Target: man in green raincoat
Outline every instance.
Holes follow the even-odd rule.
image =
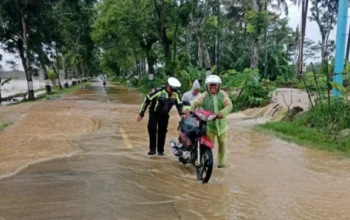
[[[200,95],[197,99],[192,102],[191,107],[185,108],[187,115],[189,112],[189,110],[193,110],[199,107],[203,107],[201,108],[218,114],[218,120],[213,121],[208,123],[207,128],[207,134],[213,143],[215,143],[215,137],[217,137],[219,146],[218,153],[218,167],[221,168],[225,167],[226,157],[225,149],[226,151],[227,133],[228,127],[226,118],[232,109],[232,103],[228,96],[224,91],[220,90],[221,84],[221,78],[215,75],[211,75],[206,78],[205,82],[207,91]]]

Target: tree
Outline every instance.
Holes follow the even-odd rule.
[[[321,36],[321,43],[320,41],[322,63],[328,67],[328,56],[332,53],[333,49],[332,43],[329,42],[329,36],[335,25],[337,20],[338,6],[338,1],[330,0],[311,0],[311,16],[308,18],[312,21],[315,21],[318,25]]]
[[[42,30],[45,29],[45,16],[50,9],[50,3],[54,2],[54,0],[48,1],[40,0],[36,1],[22,0],[4,0],[0,2],[0,12],[1,22],[0,26],[2,29],[0,32],[0,40],[4,45],[6,51],[12,53],[17,53],[21,59],[28,83],[28,100],[35,100],[33,87],[32,76],[35,70],[35,65],[32,64],[35,59],[35,56],[32,50],[36,43],[41,43],[41,42],[34,40],[40,36]]]

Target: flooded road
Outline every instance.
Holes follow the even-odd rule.
[[[193,168],[179,165],[167,145],[165,157],[148,157],[147,117],[140,123],[136,123],[136,118],[143,96],[133,91],[114,85],[102,88],[100,83],[94,83],[63,99],[0,108],[0,118],[9,115],[16,120],[15,124],[0,135],[0,175],[9,177],[0,179],[0,219],[75,219],[101,220],[124,219],[238,219],[289,220],[350,219],[350,189],[350,160],[340,159],[327,153],[303,148],[253,131],[254,119],[243,119],[239,117],[232,117],[230,124],[228,166],[224,169],[214,169],[212,178],[209,184],[204,185],[196,181]],[[177,118],[175,108],[170,123],[167,141],[176,137]]]

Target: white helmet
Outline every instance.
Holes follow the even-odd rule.
[[[222,82],[220,77],[216,75],[211,75],[207,77],[205,81],[205,84],[208,91],[208,87],[210,84],[214,84],[218,85],[218,89],[219,91],[222,83]]]
[[[181,85],[180,81],[173,77],[169,77],[167,83],[168,81],[168,84],[171,88],[172,90],[176,90],[180,88],[181,86]]]

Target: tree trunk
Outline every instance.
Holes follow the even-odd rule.
[[[199,70],[202,70],[203,68],[203,54],[202,50],[203,48],[201,44],[202,44],[202,40],[201,42],[199,35],[197,38],[198,40],[198,56],[197,65]]]
[[[176,23],[174,35],[174,49],[173,60],[176,60],[177,55],[176,57],[177,51],[177,37],[178,27],[178,23]]]
[[[116,73],[116,77],[119,77],[121,74],[121,70],[119,64],[117,64],[116,72],[114,73]]]
[[[251,69],[255,69],[258,68],[259,56],[259,41],[258,37],[255,37],[253,42],[252,45],[251,53],[250,66]],[[260,9],[259,5],[258,0],[251,0],[253,10],[255,11],[253,12],[259,12],[260,10]]]
[[[267,47],[267,38],[268,28],[268,24],[265,29],[264,38],[265,47],[264,50],[265,50],[264,53],[265,51],[264,58],[264,78],[267,78],[268,63],[267,62],[268,55],[267,50],[268,52]],[[265,0],[265,13],[269,12],[267,10],[267,3]]]
[[[48,74],[48,72],[45,64],[42,64],[43,75],[44,75],[45,86],[47,94],[50,94],[51,92],[51,88],[49,79]]]
[[[62,55],[62,67],[64,74],[64,87],[67,88],[69,87],[68,78],[68,74],[65,67],[66,59],[64,55]]]
[[[159,21],[159,29],[160,37],[163,48],[164,55],[165,61],[165,73],[166,75],[170,75],[172,72],[170,69],[169,65],[171,61],[171,50],[170,48],[171,42],[167,35],[166,30],[166,25],[165,27],[166,20],[165,1],[165,0],[160,1],[162,2],[161,8],[160,10],[158,6],[156,0],[154,0],[154,2],[156,9],[158,13]]]
[[[22,31],[23,49],[24,49],[23,53],[24,63],[24,68],[27,80],[28,88],[28,100],[35,100],[34,91],[33,86],[32,73],[30,69],[30,61],[28,55],[29,55],[28,46],[28,37],[26,21],[25,20],[23,10],[21,10]],[[18,1],[18,0],[17,1],[18,6],[20,5]]]
[[[60,79],[60,73],[58,57],[59,57],[58,53],[58,49],[56,44],[55,48],[56,58],[56,74],[58,81],[59,85],[59,89],[62,89],[62,85]]]
[[[171,59],[171,54],[170,45],[170,41],[166,35],[166,32],[164,28],[163,33],[164,31],[163,35],[163,39],[162,41],[164,54],[165,60],[165,67],[166,75],[170,75],[171,73],[170,68],[169,70],[169,66]]]
[[[259,42],[258,38],[255,38],[253,42],[251,55],[250,66],[251,69],[255,69],[258,68],[258,64],[259,60],[258,55]]]
[[[148,72],[148,77],[149,81],[153,81],[154,79],[154,60],[150,53],[150,51],[147,51],[146,54],[147,58]]]
[[[142,63],[143,63],[142,73],[143,75],[146,71],[146,59],[144,59]]]
[[[188,26],[186,33],[186,50],[188,58],[189,59],[191,59],[190,47],[191,37],[190,29]]]
[[[76,81],[78,74],[78,72],[76,71],[78,71],[76,63],[74,63],[73,66],[73,73],[72,86],[75,86],[77,83],[77,79]]]
[[[52,63],[52,68],[55,74],[56,78],[56,83],[59,89],[62,89],[62,85],[60,79],[58,70],[57,70],[53,64]]]
[[[206,73],[207,78],[210,74],[211,76],[211,62],[209,53],[205,43],[204,41],[202,44],[203,50],[202,48],[202,52],[204,53],[204,60],[206,72]]]
[[[85,62],[83,60],[81,63],[81,70],[82,76],[79,77],[78,82],[79,84],[81,82],[82,78],[85,78],[86,73],[85,68],[85,64],[84,66]]]

